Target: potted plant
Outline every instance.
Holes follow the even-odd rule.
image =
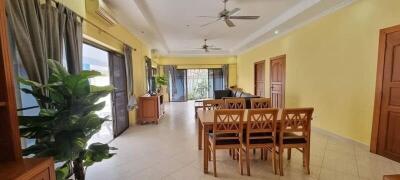
[[[108,95],[113,90],[112,86],[99,87],[90,85],[89,79],[101,75],[98,71],[83,71],[77,75],[71,75],[57,62],[52,60],[48,60],[48,64],[50,72],[48,84],[42,84],[24,79],[20,79],[21,83],[31,86],[32,89],[22,89],[23,92],[33,95],[39,103],[40,109],[40,113],[36,116],[20,116],[20,133],[22,137],[35,140],[35,144],[22,150],[24,156],[43,157],[53,157],[57,165],[56,174],[58,180],[67,179],[73,177],[78,180],[84,180],[86,168],[97,162],[110,158],[114,155],[110,150],[116,150],[107,144],[95,143],[88,145],[87,142],[92,136],[100,130],[102,123],[110,120],[98,116],[95,112],[102,109],[105,105],[105,102],[98,102],[99,99]]]
[[[167,85],[168,81],[167,77],[165,76],[156,76],[155,79],[156,84],[157,88],[157,92],[160,93],[161,93],[161,90],[162,86]]]

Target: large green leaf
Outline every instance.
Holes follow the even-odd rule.
[[[70,75],[72,76],[67,76],[64,83],[66,88],[70,91],[71,95],[77,97],[88,95],[90,92],[90,87],[89,80],[84,78],[82,78],[78,75]]]
[[[61,78],[69,75],[69,74],[61,64],[55,60],[48,59],[50,60],[47,61],[48,65],[48,66],[50,70],[50,74]]]
[[[85,148],[87,140],[85,134],[81,131],[64,131],[55,135],[56,147],[57,154],[55,158],[60,161],[73,160],[79,157],[80,152]]]
[[[83,79],[86,79],[96,77],[101,76],[101,73],[97,71],[93,71],[93,70],[91,71],[84,71],[80,72],[79,76]]]
[[[23,84],[29,86],[33,87],[34,89],[34,87],[38,88],[42,88],[43,85],[37,82],[26,79],[25,79],[18,77],[18,81]]]
[[[72,171],[71,166],[70,167],[71,162],[70,161],[66,161],[68,162],[65,162],[62,166],[57,168],[56,171],[56,179],[59,180],[64,180],[68,178]]]
[[[54,119],[49,117],[35,116],[19,116],[19,121],[20,125],[25,126],[41,126],[46,125],[52,121]]]
[[[91,85],[90,88],[90,92],[95,93],[111,93],[115,88],[112,86],[95,86]]]
[[[110,153],[110,150],[114,150],[116,149],[108,146],[110,145],[106,144],[98,143],[92,143],[86,151],[84,157],[84,165],[87,167],[92,165],[96,162],[101,162],[102,160],[111,158],[114,154],[115,155],[114,153]]]

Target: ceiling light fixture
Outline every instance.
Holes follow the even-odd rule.
[[[275,34],[279,34],[279,30],[275,30],[274,33]]]

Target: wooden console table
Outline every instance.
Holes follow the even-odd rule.
[[[139,97],[139,106],[138,119],[138,123],[142,124],[149,123],[154,123],[158,124],[160,120],[164,113],[163,95],[159,94],[154,96],[148,95],[146,95]]]

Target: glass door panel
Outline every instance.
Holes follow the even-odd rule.
[[[85,44],[83,46],[83,70],[93,70],[101,72],[102,76],[96,77],[90,79],[90,84],[97,86],[103,86],[110,85],[110,77],[109,58],[109,54],[108,52],[92,46]],[[100,131],[94,135],[92,137],[89,142],[96,142],[107,143],[113,139],[113,121],[108,121],[104,122]],[[108,119],[113,120],[112,111],[112,104],[111,95],[102,98],[98,101],[101,102],[106,101],[105,107],[101,110],[95,113],[101,117],[108,117]]]

